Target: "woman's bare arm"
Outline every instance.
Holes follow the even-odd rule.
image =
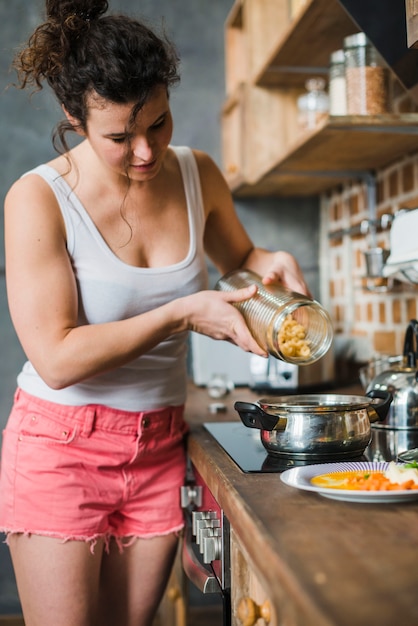
[[[9,305],[12,319],[25,353],[39,374],[50,387],[58,389],[120,366],[148,351],[171,334],[192,329],[216,338],[232,341],[246,350],[263,354],[246,327],[239,312],[227,303],[247,297],[251,292],[231,294],[204,292],[180,298],[156,309],[129,319],[107,323],[77,326],[78,298],[75,278],[66,249],[65,228],[54,194],[47,184],[38,176],[30,175],[18,181],[8,193],[5,204],[6,274]]]

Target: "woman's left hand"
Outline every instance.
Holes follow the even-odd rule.
[[[293,291],[307,295],[309,297],[313,297],[307,285],[300,267],[294,256],[287,252],[281,251],[271,253],[257,249],[253,250],[254,257],[258,256],[258,259],[254,258],[254,262],[246,265],[249,269],[252,269],[261,275],[263,284],[267,285],[280,284]],[[253,261],[250,257],[249,261]]]

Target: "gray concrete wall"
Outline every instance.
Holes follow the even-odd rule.
[[[184,144],[207,151],[220,165],[220,112],[224,94],[224,48],[223,26],[233,0],[140,0],[111,0],[111,10],[128,12],[145,18],[152,25],[160,26],[163,19],[168,33],[176,42],[182,61],[182,81],[172,94],[171,102],[175,123],[173,143]],[[47,90],[30,99],[28,94],[8,86],[15,77],[8,71],[15,49],[26,39],[41,18],[44,3],[24,0],[0,1],[0,135],[2,149],[0,153],[0,206],[11,183],[25,171],[55,156],[50,142],[52,126],[61,117],[59,107]],[[295,201],[268,199],[236,203],[239,213],[255,242],[271,249],[281,248],[294,252],[299,259],[314,293],[318,298],[318,212],[316,200]],[[16,376],[25,358],[15,335],[8,314],[4,274],[3,222],[1,218],[0,275],[0,312],[1,346],[0,373],[0,431],[5,424],[12,401]],[[19,607],[7,549],[4,544],[0,542],[0,614],[17,612]]]

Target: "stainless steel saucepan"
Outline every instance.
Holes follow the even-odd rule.
[[[275,397],[259,399],[256,403],[236,402],[234,406],[245,426],[261,430],[261,442],[270,454],[309,460],[330,460],[347,457],[362,456],[371,439],[371,423],[385,419],[393,397],[389,392],[373,391],[363,396],[331,394],[313,394]]]

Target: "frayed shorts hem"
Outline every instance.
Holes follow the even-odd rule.
[[[172,534],[176,534],[180,536],[184,528],[184,524],[181,524],[167,530],[153,533],[147,532],[131,533],[127,535],[116,535],[110,532],[78,535],[65,535],[60,533],[41,530],[14,529],[4,528],[0,528],[0,533],[7,535],[4,543],[8,544],[11,535],[24,535],[28,537],[33,535],[61,540],[63,544],[72,541],[79,541],[89,543],[92,553],[98,541],[103,539],[106,552],[109,552],[109,545],[111,540],[115,541],[119,548],[120,552],[125,548],[129,547],[137,539],[151,539],[166,536]]]

